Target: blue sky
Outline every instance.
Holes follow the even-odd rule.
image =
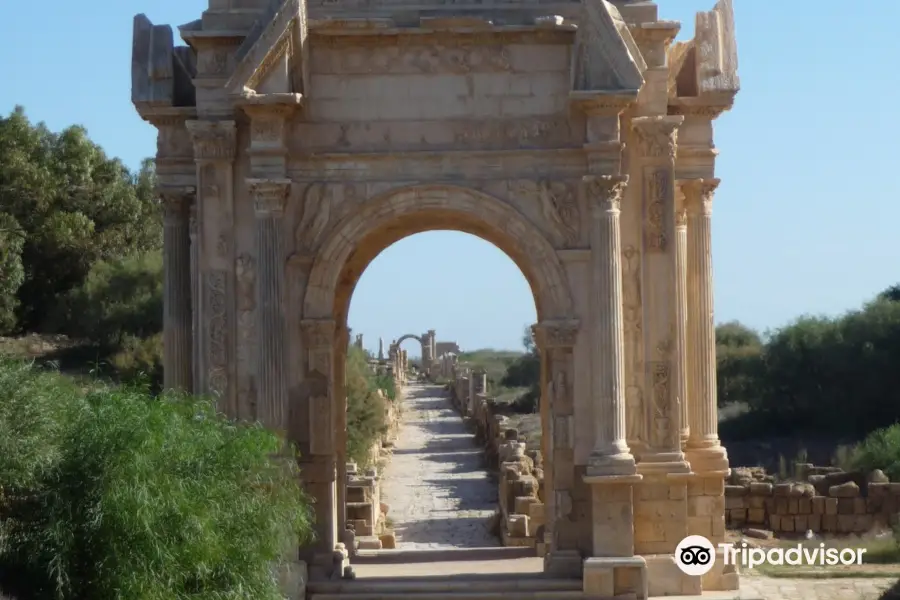
[[[721,183],[714,207],[714,251],[717,321],[738,320],[760,329],[775,328],[802,314],[837,314],[856,307],[889,285],[899,282],[897,233],[900,216],[900,122],[897,118],[900,82],[894,67],[900,48],[894,25],[900,18],[900,2],[877,0],[857,9],[836,0],[735,0],[742,87],[734,109],[720,118],[716,130]],[[206,4],[203,0],[52,0],[48,2],[6,2],[0,13],[0,73],[0,111],[7,113],[21,103],[31,117],[57,130],[74,123],[86,126],[92,138],[131,167],[155,152],[155,130],[139,119],[129,101],[132,15],[144,11],[154,23],[182,24],[199,17]],[[405,333],[437,329],[439,340],[456,340],[464,348],[519,348],[523,327],[536,318],[531,292],[513,262],[487,243],[458,232],[433,232],[410,237],[385,250],[364,273],[352,301],[349,326],[365,335],[369,348]],[[683,22],[681,40],[692,35],[694,12],[711,8],[714,0],[659,0],[661,17]],[[404,343],[410,354],[419,353],[416,342]]]

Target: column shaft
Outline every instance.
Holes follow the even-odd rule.
[[[164,231],[164,389],[192,392],[192,349],[191,273],[190,266],[191,256],[189,214],[190,198],[185,191],[167,191],[162,193],[165,206]]]
[[[257,283],[257,315],[259,328],[257,373],[258,379],[257,419],[266,427],[275,430],[284,430],[287,425],[287,398],[285,364],[285,322],[283,309],[284,261],[282,222],[283,208],[289,182],[284,180],[250,180],[251,193],[255,196],[258,274]]]
[[[718,180],[694,180],[686,188],[687,224],[688,332],[688,342],[692,358],[690,376],[690,435],[688,441],[688,451],[693,455],[691,461],[695,471],[727,469],[727,458],[718,438],[717,425],[718,421],[712,255],[711,242],[711,218],[713,194],[718,184]],[[725,458],[725,464],[709,464],[710,460],[719,463]]]
[[[191,204],[189,221],[190,243],[190,262],[192,329],[192,348],[191,352],[192,362],[193,394],[200,394],[199,384],[200,380],[199,370],[201,353],[200,346],[200,309],[202,305],[200,297],[199,274],[199,260],[200,254],[198,228],[198,221],[197,198]]]
[[[675,375],[676,389],[680,410],[680,437],[682,449],[686,443],[689,435],[688,370],[687,331],[687,235],[686,212],[683,205],[683,195],[679,194],[676,200],[675,225],[676,271],[676,369]]]
[[[591,233],[591,301],[592,323],[591,342],[593,366],[592,371],[594,430],[595,440],[589,467],[590,474],[629,475],[634,473],[635,464],[626,442],[625,400],[624,391],[624,345],[620,215],[620,200],[628,179],[607,177],[585,177],[586,189],[592,212]]]

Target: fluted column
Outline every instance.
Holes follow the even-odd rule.
[[[711,220],[714,192],[719,183],[719,179],[696,179],[683,185],[687,215],[687,255],[688,351],[692,359],[689,372],[689,409],[690,431],[687,447],[688,456],[694,471],[699,472],[727,470],[728,466],[726,450],[720,444],[717,428],[718,420],[717,397],[712,251],[711,246]]]
[[[259,332],[257,350],[258,395],[257,406],[257,419],[266,427],[275,430],[284,430],[287,425],[287,398],[285,364],[285,323],[283,305],[284,275],[283,225],[282,220],[285,201],[291,180],[281,179],[248,179],[248,184],[255,207],[258,274],[257,281],[257,313]]]
[[[160,192],[164,207],[164,389],[192,392],[193,361],[191,294],[191,250],[189,213],[194,189],[161,187]]]
[[[676,191],[675,214],[676,285],[676,344],[675,379],[677,395],[680,401],[680,436],[682,448],[686,445],[690,429],[688,393],[688,379],[687,324],[687,273],[686,269],[687,251],[687,219],[683,191],[680,187]]]
[[[589,461],[589,474],[628,475],[635,473],[635,462],[626,442],[624,379],[624,346],[620,214],[620,201],[627,182],[626,177],[589,176],[584,178],[585,190],[591,210],[591,310],[593,317],[591,330],[593,408],[595,442]]]
[[[200,298],[199,276],[200,254],[198,228],[198,214],[196,196],[190,207],[189,220],[190,259],[191,300],[192,328],[191,334],[192,348],[191,352],[192,364],[192,393],[200,394],[199,386],[200,378],[199,370],[201,357],[200,342],[200,308],[202,304]]]

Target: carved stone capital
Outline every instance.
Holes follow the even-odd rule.
[[[596,176],[590,175],[582,178],[586,198],[593,216],[599,216],[612,211],[619,212],[622,198],[628,182],[628,176]]]
[[[677,145],[677,134],[679,126],[683,123],[684,116],[655,116],[653,117],[637,117],[632,120],[632,126],[639,154],[643,157],[661,157],[674,159]]]
[[[711,178],[707,179],[695,179],[683,180],[679,182],[684,198],[684,207],[688,213],[710,215],[712,210],[712,202],[714,197],[714,193],[721,181],[716,178]]]
[[[543,321],[534,325],[532,331],[539,346],[545,348],[559,348],[570,349],[574,347],[580,327],[580,323],[576,320],[555,320],[551,321]]]
[[[188,222],[190,208],[192,207],[196,192],[195,188],[191,186],[181,186],[159,185],[157,188],[157,193],[160,199],[164,209],[164,222],[168,224],[179,224]]]
[[[194,144],[194,154],[195,160],[217,161],[233,161],[236,150],[236,126],[233,120],[221,121],[211,121],[189,120],[186,125]]]
[[[257,216],[261,217],[270,216],[280,217],[283,213],[286,200],[291,184],[291,179],[247,179],[248,190],[254,201],[254,208]]]
[[[305,342],[309,351],[332,347],[335,339],[336,331],[336,326],[335,321],[328,319],[305,319],[301,321],[301,326]]]

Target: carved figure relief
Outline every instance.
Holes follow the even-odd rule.
[[[670,181],[668,169],[658,169],[653,172],[647,181],[645,237],[645,248],[651,252],[666,252],[668,245],[666,226],[666,203]]]
[[[254,260],[249,254],[243,254],[237,258],[235,264],[237,296],[238,360],[246,364],[251,363],[254,355],[256,326],[255,318],[256,298],[256,276]]]
[[[558,370],[550,383],[549,387],[551,403],[551,409],[557,410],[572,405],[569,386],[566,373],[562,370]]]
[[[643,396],[641,388],[631,385],[625,387],[626,413],[626,440],[630,443],[634,441],[641,442],[645,440],[644,427],[645,418]]]
[[[272,118],[256,117],[252,119],[251,128],[252,141],[271,142],[276,142],[280,141],[283,129],[284,120],[278,117]]]
[[[205,50],[200,52],[199,61],[200,73],[206,75],[225,75],[228,70],[228,63],[229,53],[227,48],[213,48],[215,49]]]
[[[226,396],[228,383],[226,371],[228,355],[227,350],[227,321],[226,290],[227,272],[219,270],[207,273],[206,281],[208,304],[208,334],[207,347],[209,362],[209,372],[208,379],[210,392],[221,397]]]
[[[292,200],[301,206],[301,216],[294,235],[297,252],[307,252],[313,250],[320,242],[332,223],[337,221],[351,209],[364,201],[365,197],[364,184],[352,183],[336,183],[314,182],[305,187],[298,185],[292,186]]]
[[[671,368],[669,362],[654,362],[652,366],[652,388],[653,446],[659,448],[667,448],[671,441],[672,433],[670,425],[672,404],[671,399]]]
[[[574,246],[578,244],[579,230],[578,232],[579,213],[575,189],[566,182],[558,181],[543,181],[521,180],[510,182],[510,193],[520,196],[538,204],[542,216],[558,237],[563,245]]]
[[[625,391],[626,396],[628,441],[646,442],[644,403],[641,381],[643,360],[641,355],[642,347],[641,277],[640,252],[632,245],[627,245],[622,253],[623,277],[623,300],[625,351],[625,371],[628,379]]]

